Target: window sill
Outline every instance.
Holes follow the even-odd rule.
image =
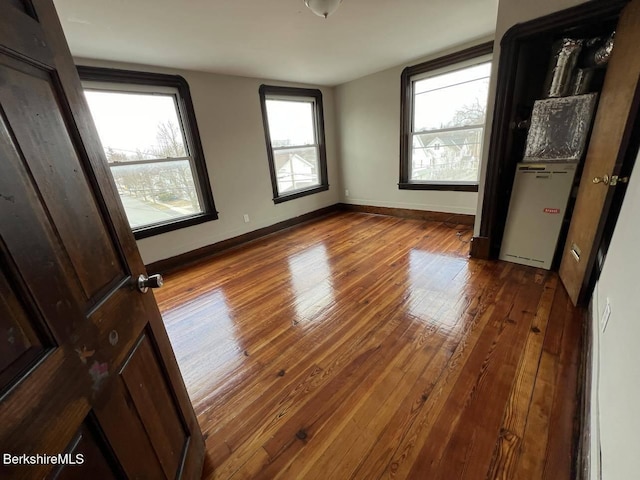
[[[410,182],[404,183],[402,182],[398,184],[399,189],[404,190],[423,190],[446,191],[476,192],[478,192],[478,184],[465,184],[443,183],[428,183]]]
[[[274,204],[277,204],[292,200],[313,194],[328,190],[330,185],[326,184],[327,185],[321,185],[302,190],[298,190],[289,194],[283,195],[273,198]]]
[[[209,213],[203,213],[179,219],[168,223],[154,224],[147,226],[138,228],[133,231],[134,236],[136,240],[142,239],[195,225],[218,219],[218,215],[217,212],[211,212]]]

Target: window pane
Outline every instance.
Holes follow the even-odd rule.
[[[274,157],[276,172],[278,189],[279,195],[296,190],[319,185],[318,147],[310,147],[280,150],[274,148]]]
[[[187,156],[174,96],[169,94],[152,94],[86,90],[85,94],[109,163],[123,162],[164,158],[177,158]]]
[[[426,181],[478,182],[478,168],[482,150],[483,128],[472,128],[468,129],[449,131],[438,131],[414,135],[412,144],[411,169],[411,180]]]
[[[311,145],[316,144],[315,137],[313,101],[291,101],[267,99],[266,104],[270,136],[273,148],[288,146]]]
[[[127,217],[132,228],[173,220],[186,216],[201,213],[202,209],[198,197],[189,160],[176,160],[138,164],[111,164],[111,171],[126,211]]]
[[[475,66],[414,82],[414,109],[413,132],[471,125],[484,125],[491,64],[485,63]]]

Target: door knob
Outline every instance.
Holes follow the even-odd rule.
[[[145,293],[147,292],[149,288],[159,288],[163,286],[163,277],[159,274],[155,274],[148,277],[142,273],[138,278],[137,286],[140,292]]]
[[[608,185],[610,180],[608,175],[604,175],[603,177],[594,177],[592,181],[595,184],[604,183],[602,184]]]

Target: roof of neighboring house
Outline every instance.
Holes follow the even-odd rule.
[[[415,132],[419,134],[414,136],[422,147],[430,148],[438,144],[444,146],[454,147],[461,149],[466,145],[470,145],[470,138],[471,133],[467,130],[461,130],[459,131],[447,131],[445,135],[441,135],[441,133],[437,131],[431,132]]]
[[[316,168],[316,162],[312,160],[307,159],[300,155],[296,153],[291,153],[286,161],[276,161],[277,169],[280,170],[293,161],[298,161],[306,164],[311,168]]]

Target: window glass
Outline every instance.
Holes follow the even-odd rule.
[[[434,182],[477,182],[481,156],[491,63],[484,63],[448,73],[413,81],[413,93],[412,141],[410,175],[411,180]]]
[[[414,131],[420,131],[451,127],[457,127],[469,125],[484,125],[491,63],[485,63],[473,67],[426,79],[415,81],[414,86]]]
[[[110,91],[84,90],[109,163],[160,158],[183,157],[187,155],[175,101],[175,96],[167,95],[128,93]]]
[[[267,99],[266,103],[271,141],[277,178],[278,191],[280,195],[319,184],[318,146],[315,141],[315,130],[313,114],[313,101],[290,101]]]
[[[87,89],[85,94],[105,152],[108,163],[130,224],[133,229],[175,220],[203,212],[195,181],[190,158],[187,149],[176,103],[176,96],[168,94],[149,94]]]
[[[315,140],[313,110],[313,101],[287,101],[283,100],[267,99],[266,101],[271,139],[273,148],[297,145],[310,145],[315,144]]]

